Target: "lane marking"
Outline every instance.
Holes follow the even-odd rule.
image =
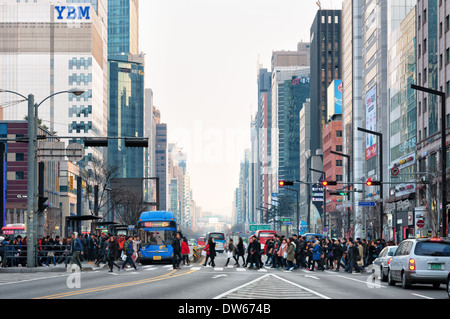
[[[371,282],[365,281],[360,280],[352,278],[349,278],[345,276],[340,275],[336,275],[336,277],[344,278],[345,279],[354,281],[362,283],[375,287],[383,288],[387,288],[387,287],[382,285]]]
[[[144,284],[173,278],[190,274],[196,271],[192,270],[182,273],[174,270],[169,273],[159,276],[137,281],[111,285],[107,286],[103,286],[85,289],[77,291],[71,291],[52,295],[34,298],[32,299],[57,299],[62,298],[91,293],[108,290],[116,289]]]
[[[427,299],[436,299],[434,298],[418,294],[412,293],[412,295]]]
[[[267,274],[255,279],[245,284],[234,288],[215,297],[212,299],[220,299],[225,296],[234,292],[245,287],[254,283],[268,276],[270,276],[271,275]]]
[[[270,275],[273,276],[290,284],[307,291],[316,295],[324,299],[333,299],[320,293],[305,287],[289,281],[283,278],[273,274]]]

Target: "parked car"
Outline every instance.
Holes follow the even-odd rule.
[[[398,247],[399,246],[387,246],[381,251],[379,255],[373,262],[374,265],[379,269],[380,273],[381,281],[387,282],[386,281],[388,280],[389,266],[390,262],[396,251]]]
[[[432,284],[434,288],[439,288],[441,284],[446,284],[448,279],[448,274],[450,267],[450,240],[441,238],[427,238],[425,239],[408,239],[403,241],[398,247],[390,262],[388,277],[388,284],[392,286],[397,282],[401,282],[403,288],[408,288],[413,284],[417,283],[428,284]]]

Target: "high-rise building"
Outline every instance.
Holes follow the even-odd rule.
[[[319,112],[321,123],[317,123],[320,131],[327,118],[327,111],[326,107],[327,99],[327,89],[333,79],[342,79],[342,65],[341,58],[342,42],[341,40],[342,10],[318,10],[310,30],[311,46],[311,50],[310,54],[311,58],[311,106],[312,112]]]
[[[450,121],[449,109],[450,79],[450,50],[446,40],[449,34],[450,26],[450,3],[446,1],[431,0],[427,1],[418,0],[416,10],[416,50],[417,57],[416,62],[417,85],[446,93],[446,101],[447,109],[444,115],[441,110],[442,101],[438,96],[417,90],[417,147],[416,155],[418,176],[427,180],[434,184],[438,181],[440,187],[442,187],[442,173],[440,167],[441,159],[445,156],[448,168],[450,162],[449,139],[448,129]],[[442,218],[442,211],[437,203],[442,201],[441,195],[437,194],[430,196],[426,194],[426,188],[418,191],[418,206],[426,207],[432,207],[432,212],[428,211],[428,216],[433,216],[436,221],[426,220],[426,225],[432,226],[431,233],[436,236]],[[441,149],[441,120],[444,116],[446,123],[446,150],[444,156]],[[441,219],[440,223],[436,217],[439,212]],[[449,176],[447,172],[446,179],[448,185]]]
[[[258,71],[258,76],[257,80],[258,88],[258,111],[256,117],[256,123],[258,147],[257,170],[259,177],[257,188],[256,208],[263,207],[267,207],[266,203],[269,203],[271,154],[271,121],[272,117],[271,108],[271,72],[267,71],[267,69],[260,67]],[[258,211],[260,217],[259,221],[263,222],[264,212]]]
[[[344,160],[350,160],[350,171],[347,170],[347,163],[344,167],[344,180],[347,181],[350,174],[350,181],[357,181],[362,182],[365,176],[364,170],[365,150],[363,146],[365,143],[364,135],[356,128],[365,126],[364,107],[365,103],[363,97],[362,80],[361,76],[362,72],[362,17],[361,13],[363,0],[344,0],[343,5],[342,50],[343,68],[343,123],[344,153],[351,157]],[[347,237],[356,233],[360,237],[362,233],[360,219],[361,221],[361,209],[357,204],[362,198],[361,193],[352,193],[351,198],[353,205],[351,206],[353,218],[350,222],[350,225],[356,225],[350,230],[348,224],[344,227]]]
[[[297,51],[272,51],[272,70],[278,66],[310,66],[310,44],[302,41],[297,44]]]
[[[410,234],[414,235],[415,224],[407,215],[414,210],[416,196],[416,178],[415,174],[416,168],[417,120],[416,91],[411,88],[411,84],[416,84],[416,1],[405,1],[401,5],[388,2],[388,32],[389,36],[388,49],[388,57],[389,117],[389,168],[395,167],[399,168],[399,174],[396,178],[389,174],[390,180],[397,183],[389,187],[389,199],[386,208],[388,230],[386,232],[386,238],[402,240]],[[403,221],[395,229],[396,225],[399,220]]]
[[[167,124],[162,124],[157,121],[156,128],[156,142],[155,147],[156,171],[156,175],[159,179],[159,183],[160,187],[159,192],[159,196],[160,202],[159,209],[163,211],[167,209],[167,203],[168,185],[167,180],[168,172],[167,167],[168,155],[167,132]]]
[[[57,2],[46,0],[27,1],[5,0],[0,3],[0,40],[2,44],[0,50],[0,88],[17,92],[23,95],[34,94],[37,103],[51,95],[77,87],[86,91],[83,95],[77,97],[71,94],[59,94],[49,99],[39,107],[39,117],[50,130],[61,136],[73,136],[73,142],[84,136],[93,137],[106,136],[107,128],[107,100],[108,84],[107,75],[108,71],[107,58],[107,15],[106,0],[98,0],[92,6],[92,0],[80,1],[61,0]],[[4,120],[23,120],[27,112],[27,103],[19,103],[3,110]],[[19,99],[16,95],[0,93],[0,105],[10,104]],[[102,157],[102,150],[93,148],[86,152],[87,160],[93,156]]]
[[[108,136],[123,138],[130,137],[144,137],[144,121],[145,117],[144,106],[144,74],[145,54],[139,54],[139,0],[108,0],[108,46],[109,80],[108,121]],[[108,148],[108,165],[112,167],[120,166],[118,178],[144,178],[144,155],[145,151],[141,148],[126,148],[124,139],[110,141]]]
[[[135,55],[139,54],[139,0],[108,0],[108,56],[127,54]]]
[[[271,179],[269,185],[270,189],[269,194],[270,204],[273,198],[272,194],[279,194],[278,182],[280,179],[280,174],[287,176],[285,169],[289,163],[285,156],[290,144],[289,138],[291,128],[298,125],[298,113],[303,103],[308,96],[301,94],[303,100],[295,102],[293,92],[302,89],[305,85],[309,85],[310,71],[310,67],[300,66],[278,66],[274,65],[272,72],[272,79],[271,83],[272,87],[271,95],[272,99],[271,108],[272,117],[271,122],[271,146],[270,169]],[[295,90],[293,82],[299,83]],[[294,146],[298,149],[298,143]],[[297,109],[297,114],[294,113]]]
[[[144,137],[144,69],[143,64],[144,56],[127,56],[118,56],[110,57],[109,62],[109,91],[108,136],[116,138],[137,137]],[[144,148],[133,148],[125,147],[125,139],[113,139],[109,141],[108,150],[108,166],[119,168],[117,178],[140,178],[144,177]]]

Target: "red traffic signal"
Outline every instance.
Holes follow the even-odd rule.
[[[294,182],[292,181],[288,181],[280,180],[282,181],[278,181],[280,182],[278,183],[280,187],[286,186],[290,186],[294,185]]]
[[[366,186],[377,186],[381,185],[381,182],[379,181],[372,181],[372,180],[370,177],[366,182]]]
[[[337,181],[323,181],[322,184],[324,186],[335,186],[337,185]]]

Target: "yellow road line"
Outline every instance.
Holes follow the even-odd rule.
[[[187,275],[196,271],[197,270],[191,270],[184,273],[179,273],[175,275],[176,270],[172,270],[170,273],[159,276],[137,281],[131,282],[112,285],[107,286],[103,286],[92,288],[75,291],[73,291],[52,295],[35,298],[33,299],[55,299],[74,296],[84,294],[114,289],[144,284],[158,281],[166,279],[175,278],[180,276]]]

